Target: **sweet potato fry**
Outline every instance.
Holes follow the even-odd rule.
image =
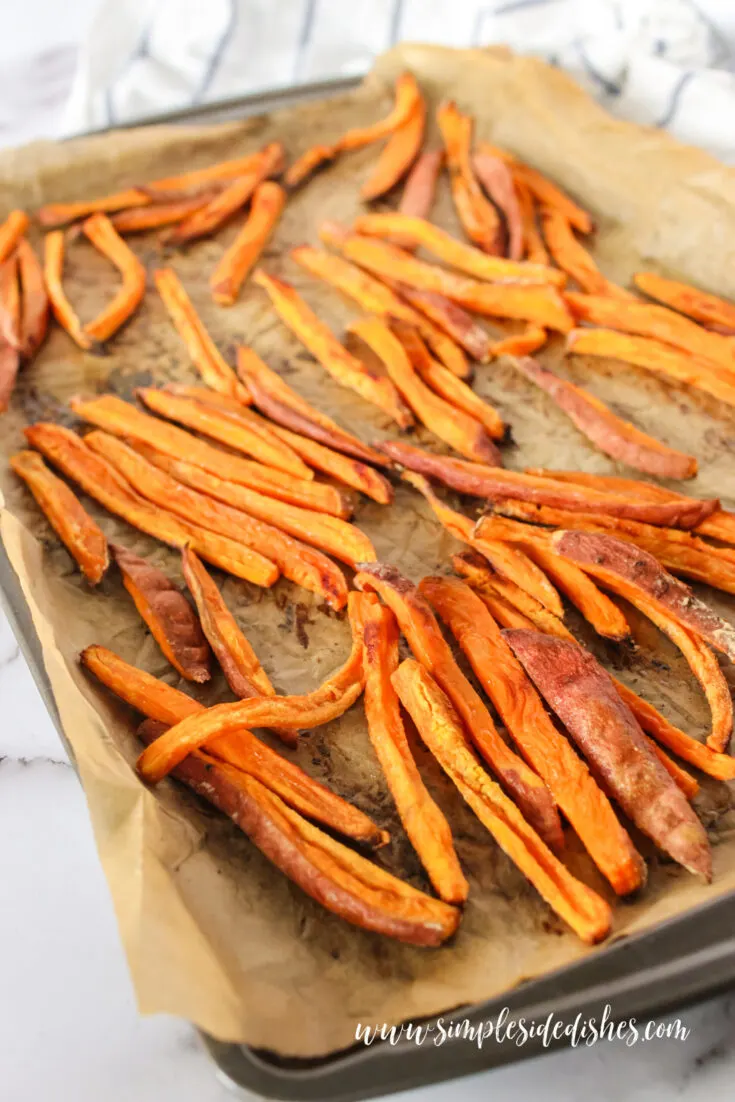
[[[681,865],[709,881],[712,875],[710,846],[704,828],[681,792],[651,749],[633,715],[621,699],[608,675],[591,654],[578,645],[534,632],[505,631],[504,636],[520,663],[588,761],[595,775],[600,778],[638,828]]]
[[[411,752],[400,712],[400,704],[390,678],[399,665],[398,646],[399,634],[394,614],[386,606],[378,605],[367,608],[364,627],[365,711],[370,739],[407,834],[423,865],[438,895],[447,902],[461,904],[466,900],[469,888],[456,854],[450,828],[445,817],[426,789]]]
[[[325,166],[336,158],[338,151],[335,145],[327,145],[322,143],[309,148],[294,161],[286,170],[283,178],[286,186],[290,189],[295,189],[303,183],[317,170]]]
[[[98,584],[107,570],[109,559],[107,541],[101,529],[89,515],[69,487],[48,469],[43,460],[36,452],[22,451],[10,457],[10,466],[26,484],[52,527],[79,566],[83,574],[92,585]]]
[[[735,328],[735,306],[719,297],[702,291],[691,286],[650,272],[639,272],[634,275],[633,280],[636,286],[647,295],[704,324],[724,327],[729,330]]]
[[[21,323],[20,302],[16,255],[12,254],[0,267],[0,363],[0,414],[6,411],[9,405],[15,385],[20,365],[20,329]]]
[[[516,185],[523,184],[528,188],[534,198],[542,206],[556,210],[579,232],[586,235],[592,232],[593,224],[590,214],[575,203],[560,189],[539,172],[511,157],[511,170]],[[492,150],[496,155],[501,152],[487,145],[487,150]],[[501,159],[507,159],[506,153]]]
[[[49,301],[44,281],[43,270],[32,247],[25,238],[21,238],[17,244],[18,274],[21,296],[20,351],[22,358],[30,361],[46,336],[48,323]]]
[[[573,329],[567,336],[567,350],[576,354],[616,359],[652,372],[667,379],[698,389],[731,406],[735,404],[735,376],[732,371],[719,367],[711,362],[651,338],[627,335],[610,329]]]
[[[393,612],[414,654],[438,682],[449,697],[465,725],[468,737],[498,778],[505,791],[517,802],[524,816],[555,851],[563,848],[563,835],[554,802],[540,778],[509,748],[498,733],[487,709],[457,664],[430,607],[414,586],[393,567],[378,563],[361,565],[354,582],[357,588],[377,592]],[[463,735],[463,744],[469,745]]]
[[[313,479],[313,472],[290,447],[271,432],[263,420],[243,406],[237,413],[217,409],[213,406],[168,391],[151,388],[139,388],[135,395],[154,413],[185,426],[224,444],[235,451],[249,455],[265,465],[298,478],[309,481]]]
[[[672,310],[665,307],[639,301],[620,302],[607,295],[583,294],[568,291],[565,295],[566,300],[576,318],[594,325],[645,337],[652,338],[700,357],[731,371],[735,371],[735,351],[732,344],[728,339],[708,331]]]
[[[439,175],[444,162],[444,149],[434,149],[421,153],[408,174],[398,206],[398,210],[402,214],[424,218],[429,218],[433,206]],[[397,242],[403,246],[408,247],[402,242]]]
[[[590,254],[574,235],[572,226],[566,217],[558,209],[547,206],[541,206],[541,221],[545,241],[552,256],[561,269],[574,279],[583,290],[596,295],[606,295],[615,299],[634,299],[631,293],[611,282],[602,274]]]
[[[525,259],[530,263],[549,265],[550,259],[544,243],[536,217],[536,205],[532,194],[526,183],[514,175],[513,180],[521,217],[523,232],[523,250]]]
[[[251,549],[259,555],[272,561],[285,577],[306,589],[321,595],[332,608],[341,609],[347,602],[347,586],[341,571],[325,555],[296,541],[279,529],[180,483],[114,436],[94,430],[86,439],[87,445],[113,465],[128,481],[139,494],[154,504],[170,510],[185,521]]]
[[[283,757],[244,728],[234,734],[211,740],[207,748],[207,760],[220,760],[253,776],[299,812],[358,842],[375,847],[385,844],[390,837],[360,811],[304,772],[299,766]],[[190,715],[204,713],[205,707],[182,692],[130,665],[104,647],[93,645],[85,649],[80,656],[81,664],[115,694],[155,722],[168,728]]]
[[[368,317],[352,323],[347,330],[361,339],[381,361],[394,385],[421,422],[443,441],[463,455],[475,460],[496,463],[499,452],[482,425],[477,419],[454,407],[426,386],[416,371],[403,344],[382,318]],[[395,322],[396,332],[406,332],[398,327],[406,324]],[[415,340],[421,341],[416,333]]]
[[[617,818],[607,797],[594,781],[587,768],[549,718],[537,694],[482,601],[464,582],[451,578],[427,577],[420,582],[419,590],[452,633],[467,657],[480,683],[500,715],[506,728],[526,760],[545,781],[561,810],[574,828],[600,870],[618,894],[625,895],[639,888],[645,879],[645,865]]]
[[[344,496],[334,487],[312,481],[298,479],[214,447],[183,430],[149,415],[113,395],[105,395],[87,402],[74,397],[70,402],[71,408],[83,419],[110,433],[138,441],[176,459],[186,456],[186,460],[223,479],[244,485],[274,498],[339,517],[348,517],[352,511]]]
[[[404,122],[394,129],[379,156],[376,164],[369,177],[360,189],[360,196],[365,201],[372,201],[390,191],[409,171],[419,154],[423,142],[426,119],[426,104],[420,93],[413,110]]]
[[[379,453],[342,428],[330,418],[314,407],[290,388],[280,375],[267,366],[253,350],[241,345],[238,349],[238,371],[253,391],[253,401],[266,416],[287,428],[316,440],[332,448],[374,465],[389,466],[389,461]]]
[[[173,198],[162,202],[153,202],[147,206],[134,206],[110,215],[110,220],[117,233],[122,235],[149,231],[155,229],[174,225],[182,221],[190,215],[206,206],[213,196],[213,192],[203,192],[198,195],[177,199]]]
[[[568,332],[572,324],[572,319],[558,290],[550,284],[487,283],[456,274],[446,269],[418,260],[410,254],[387,241],[353,234],[344,242],[343,250],[346,257],[382,278],[389,278],[420,290],[436,292],[479,314],[531,321],[542,327]]]
[[[572,487],[536,476],[482,465],[446,456],[439,456],[398,441],[386,441],[379,444],[380,449],[396,462],[407,468],[437,479],[459,492],[492,500],[516,499],[584,512],[601,512],[608,515],[626,517],[664,526],[693,527],[714,510],[716,502],[679,497],[671,501],[632,501],[624,496],[596,491],[586,487]]]
[[[418,332],[412,327],[403,323],[393,322],[393,329],[406,350],[412,365],[423,380],[437,395],[481,424],[492,439],[502,440],[505,435],[506,427],[499,413],[475,393],[468,385],[431,357]],[[494,460],[497,464],[501,463],[500,454],[496,450]]]
[[[0,263],[6,260],[16,247],[19,241],[25,233],[30,223],[30,219],[24,211],[17,209],[10,212],[0,227]]]
[[[486,557],[475,550],[451,556],[453,569],[483,598],[488,597],[493,600],[500,598],[503,605],[510,605],[537,629],[559,637],[573,640],[575,638],[560,618],[514,582],[502,575],[492,567]],[[499,618],[505,622],[503,615]]]
[[[454,102],[444,102],[437,108],[436,119],[444,143],[452,196],[459,221],[467,237],[487,253],[498,254],[502,251],[502,229],[498,213],[483,193],[475,175],[471,159],[473,121],[470,117],[461,113]]]
[[[664,478],[681,479],[693,478],[697,471],[697,458],[668,447],[616,415],[601,401],[582,388],[546,370],[535,360],[528,356],[517,360],[515,365],[522,374],[546,393],[563,412],[567,414],[579,431],[605,454],[638,470]]]
[[[733,659],[735,655],[735,628],[720,617],[692,592],[687,585],[664,570],[655,557],[645,551],[626,542],[601,534],[581,531],[559,530],[552,535],[551,544],[557,552],[577,563],[589,574],[633,603],[641,597],[649,601],[665,615],[673,616],[681,624]]]
[[[212,340],[198,316],[190,299],[174,270],[170,268],[154,270],[154,282],[175,327],[181,336],[194,364],[205,383],[213,389],[236,398],[245,404],[251,403],[246,386],[241,383]]]
[[[63,231],[52,231],[45,236],[44,245],[44,279],[52,310],[56,319],[82,350],[89,351],[93,345],[93,340],[82,325],[63,289],[63,271],[65,244],[65,237]]]
[[[390,379],[370,373],[367,368],[344,348],[325,325],[319,320],[292,286],[258,269],[253,280],[267,292],[276,311],[283,322],[336,381],[353,390],[367,401],[375,405],[395,421],[401,428],[407,428],[414,422]]]
[[[492,343],[490,347],[490,357],[495,359],[503,355],[518,357],[530,355],[544,345],[548,338],[545,330],[535,325],[527,325],[521,332],[514,334]]]
[[[241,485],[226,480],[184,460],[178,460],[138,442],[136,449],[143,457],[181,483],[267,523],[305,542],[323,550],[351,566],[360,561],[372,560],[375,556],[374,548],[368,538],[355,526],[341,519],[294,506],[253,491]]]
[[[82,230],[95,247],[118,269],[122,277],[122,286],[109,303],[93,320],[85,325],[85,332],[95,341],[103,342],[110,338],[133,314],[139,305],[145,292],[146,276],[145,268],[114,228],[104,212],[90,215],[82,225]]]
[[[466,378],[470,373],[462,350],[468,353],[471,358],[483,363],[490,359],[490,340],[485,330],[467,311],[445,296],[432,291],[421,290],[397,281],[391,281],[384,277],[386,281],[415,311],[419,319],[415,327],[437,357],[447,369],[460,378]],[[412,319],[400,315],[392,315],[413,325]],[[427,321],[431,328],[427,329]]]
[[[210,278],[210,287],[214,301],[220,305],[231,305],[235,303],[241,286],[257,262],[282,213],[287,197],[283,187],[272,181],[264,181],[254,191],[250,212],[241,229],[216,266]]]
[[[362,692],[364,685],[362,633],[365,604],[364,595],[351,592],[348,605],[353,641],[351,654],[343,666],[321,685],[310,693],[299,696],[258,698],[215,706],[199,714],[187,717],[175,725],[145,751],[138,761],[139,771],[146,781],[155,784],[180,763],[187,755],[223,735],[230,735],[245,728],[268,726],[274,728],[283,739],[290,730],[294,743],[298,729],[319,726],[339,717],[352,705]]]
[[[171,546],[180,548],[189,544],[208,561],[234,575],[262,586],[271,586],[277,579],[280,571],[271,560],[243,545],[205,530],[190,522],[185,524],[164,509],[152,507],[149,502],[139,496],[108,462],[94,452],[74,433],[60,426],[48,423],[38,423],[27,428],[25,434],[30,444],[107,509],[133,526]]]
[[[239,211],[269,176],[276,173],[281,169],[284,159],[284,151],[280,142],[273,142],[262,149],[257,161],[249,170],[233,180],[210,200],[208,204],[177,224],[166,236],[166,241],[171,244],[180,245],[214,233],[235,214]]]
[[[488,254],[458,240],[426,220],[397,213],[388,212],[363,215],[355,219],[354,232],[390,241],[396,237],[405,238],[411,243],[411,247],[423,247],[445,263],[479,280],[502,283],[550,284],[563,287],[565,280],[564,273],[550,267],[543,267]]]
[[[197,615],[181,592],[162,571],[120,544],[112,544],[110,549],[123,578],[123,582],[138,611],[169,663],[187,680],[201,683],[210,680],[210,651]]]
[[[424,741],[469,805],[503,850],[531,882],[552,909],[586,942],[593,943],[602,940],[609,931],[612,919],[609,905],[592,890],[572,876],[532,829],[515,806],[482,768],[469,750],[457,714],[439,686],[417,661],[406,659],[391,678],[401,701],[413,719]]]
[[[510,259],[517,261],[522,259],[524,251],[523,222],[512,175],[506,163],[487,150],[483,149],[483,143],[478,143],[478,147],[472,159],[472,163],[476,176],[486,193],[503,215],[505,219],[507,254]]]

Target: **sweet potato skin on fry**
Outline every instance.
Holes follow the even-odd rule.
[[[210,277],[210,287],[214,301],[220,305],[231,305],[235,303],[241,286],[257,262],[283,211],[287,196],[285,190],[273,181],[265,181],[256,188],[248,217],[233,242],[225,252]]]
[[[408,175],[398,206],[399,213],[428,219],[432,209],[439,175],[444,161],[444,150],[435,149],[426,151],[420,154]],[[399,242],[405,247],[405,243]]]
[[[478,143],[478,147],[473,157],[472,162],[475,173],[488,196],[502,212],[505,217],[507,242],[507,254],[510,260],[522,260],[524,249],[523,224],[518,199],[510,170],[502,160],[483,147],[484,143]]]
[[[490,358],[490,341],[486,332],[467,311],[445,296],[432,291],[421,290],[398,281],[388,281],[401,298],[415,309],[417,321],[395,314],[400,320],[405,320],[414,326],[437,358],[453,374],[462,379],[471,375],[463,352],[468,353],[471,358],[485,364]]]
[[[93,585],[98,585],[110,564],[106,537],[94,520],[90,517],[70,488],[47,468],[42,458],[35,452],[23,451],[12,456],[9,461],[11,467],[26,484],[54,530],[78,564],[87,580]]]
[[[391,678],[401,701],[417,726],[422,738],[472,809],[503,850],[527,877],[546,901],[575,931],[582,940],[593,943],[605,937],[611,925],[611,910],[599,896],[572,876],[528,825],[514,805],[484,771],[468,749],[459,720],[450,702],[430,675],[415,660],[406,659]]]
[[[533,632],[505,631],[504,636],[519,661],[597,773],[628,815],[646,835],[684,867],[709,881],[711,877],[711,854],[706,832],[683,795],[647,744],[635,719],[620,697],[605,670],[579,645]]]

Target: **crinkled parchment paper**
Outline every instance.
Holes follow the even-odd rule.
[[[236,828],[168,780],[152,792],[134,774],[137,718],[79,670],[76,655],[87,643],[100,642],[168,681],[172,672],[139,621],[113,570],[95,593],[82,582],[29,497],[1,464],[0,480],[6,503],[0,531],[31,610],[61,718],[77,759],[101,858],[110,886],[140,1008],[179,1014],[218,1036],[298,1056],[320,1055],[352,1043],[356,1022],[411,1019],[487,998],[591,952],[564,929],[447,785],[424,750],[417,751],[424,774],[451,819],[472,892],[456,942],[436,952],[413,949],[358,931],[313,903],[271,866]],[[226,127],[140,129],[56,145],[38,144],[0,158],[0,208],[78,198],[236,155],[280,137],[290,153],[382,115],[391,105],[390,82],[404,66],[413,69],[432,102],[450,95],[477,118],[478,134],[513,149],[571,190],[600,220],[596,251],[607,273],[623,281],[640,263],[659,265],[735,298],[735,172],[659,133],[612,120],[562,74],[536,61],[495,52],[464,52],[408,45],[383,57],[364,86],[349,96]],[[141,382],[194,378],[193,368],[154,290],[103,358],[84,354],[57,328],[20,383],[13,408],[0,424],[3,455],[20,446],[22,425],[41,415],[74,423],[62,406],[71,394],[112,388],[127,396]],[[209,299],[206,277],[235,227],[172,260],[222,350],[246,340],[304,394],[366,439],[394,434],[378,412],[332,382],[276,320],[259,288],[250,285],[235,308],[217,309]],[[703,470],[692,490],[735,502],[733,414],[632,369],[576,360],[566,370],[642,427],[698,455]],[[305,691],[341,664],[350,642],[346,621],[284,580],[268,592],[223,576],[224,592],[280,692]],[[360,704],[340,721],[302,736],[296,758],[392,831],[394,842],[378,859],[420,887],[428,885],[403,834],[367,740]],[[265,258],[266,267],[291,279],[337,333],[356,311],[335,292],[304,274],[286,255],[290,246],[316,239],[321,218],[352,219],[358,190],[377,153],[369,149],[347,156],[311,182],[289,205]],[[478,368],[477,390],[494,400],[514,428],[506,464],[613,470],[542,395],[504,363]],[[735,887],[735,823],[726,786],[707,781],[700,801],[715,843],[715,884],[706,888],[686,873],[653,857],[650,884],[639,900],[616,906],[615,936],[636,933]],[[608,664],[677,722],[703,737],[709,721],[704,702],[679,654],[637,617],[638,653],[590,641]],[[374,539],[379,555],[414,577],[446,567],[455,543],[438,528],[416,493],[400,486],[392,509],[362,501],[355,519]],[[117,283],[108,263],[81,239],[70,247],[65,278],[83,319],[93,316]],[[176,555],[89,504],[107,532],[180,577]],[[592,884],[600,881],[572,838],[570,861]],[[150,236],[134,244],[150,270],[162,259]],[[457,229],[445,190],[435,212],[441,224]],[[201,697],[205,701],[228,698],[220,677]],[[730,615],[731,599],[708,592],[716,606]]]

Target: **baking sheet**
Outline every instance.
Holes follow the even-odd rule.
[[[90,683],[75,665],[79,648],[100,641],[152,672],[173,680],[114,577],[93,594],[81,584],[27,495],[2,472],[6,501],[0,531],[29,603],[66,733],[74,747],[142,1011],[169,1011],[189,1018],[214,1035],[291,1055],[315,1057],[351,1043],[356,1021],[396,1021],[478,1001],[590,953],[566,933],[422,754],[421,768],[452,822],[473,889],[461,931],[453,946],[427,954],[354,930],[303,897],[232,827],[167,781],[154,795],[137,782],[131,767],[138,750],[132,714]],[[727,293],[733,278],[721,242],[729,240],[735,219],[734,172],[660,134],[608,119],[567,78],[540,63],[503,53],[404,47],[385,56],[362,88],[329,104],[310,105],[239,125],[204,129],[158,128],[80,140],[61,146],[37,145],[0,159],[0,200],[4,206],[80,197],[243,152],[278,136],[292,153],[388,110],[390,81],[406,65],[414,70],[431,99],[450,94],[477,117],[479,135],[506,145],[548,172],[593,209],[601,224],[597,251],[607,273],[622,280],[644,257]],[[24,421],[40,416],[65,417],[62,403],[74,392],[113,388],[126,395],[140,382],[195,378],[155,292],[149,293],[139,314],[101,358],[82,354],[57,330],[23,380],[13,409],[0,426],[4,454],[19,445]],[[227,312],[211,306],[206,285],[207,273],[234,229],[173,259],[211,331],[226,352],[245,339],[308,397],[366,438],[393,434],[380,415],[326,378],[275,319],[259,289],[250,287],[241,303]],[[318,683],[340,664],[348,646],[348,626],[303,592],[282,581],[269,594],[230,578],[223,589],[280,691],[301,691]],[[695,491],[735,499],[731,468],[732,419],[711,404],[622,368],[607,372],[576,359],[571,373],[647,429],[699,456],[703,469]],[[380,860],[421,887],[426,881],[398,826],[371,753],[359,704],[343,720],[303,737],[297,760],[392,830],[395,842]],[[352,219],[359,184],[376,156],[369,148],[330,168],[292,201],[267,253],[266,267],[289,278],[337,332],[356,311],[286,259],[288,246],[315,239],[320,218]],[[477,390],[493,399],[512,423],[515,445],[506,449],[506,464],[614,469],[505,363],[478,371]],[[633,933],[732,889],[735,882],[735,825],[725,785],[707,783],[701,802],[715,839],[715,885],[706,889],[670,865],[657,864],[643,898],[617,908],[616,935]],[[416,495],[400,487],[392,510],[363,502],[356,516],[382,555],[414,578],[445,564],[456,544],[439,530]],[[708,716],[680,657],[640,625],[641,653],[603,649],[608,664],[684,727],[704,734]],[[113,285],[106,262],[80,241],[72,248],[66,273],[71,296],[85,319],[97,310]],[[90,506],[109,532],[179,576],[175,555]],[[150,238],[135,246],[150,269],[162,259]],[[436,221],[455,230],[448,195],[441,194]],[[580,854],[574,868],[599,887],[599,879]],[[201,699],[225,698],[219,680]],[[708,594],[725,611],[730,599]]]

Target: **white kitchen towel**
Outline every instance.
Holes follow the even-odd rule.
[[[490,0],[264,0],[103,0],[80,57],[63,131],[73,133],[137,119],[164,111],[261,89],[366,70],[375,55],[402,39],[460,46],[506,43],[516,51],[540,56],[570,72],[615,115],[666,128],[683,141],[698,144],[726,161],[735,161],[735,0]]]

